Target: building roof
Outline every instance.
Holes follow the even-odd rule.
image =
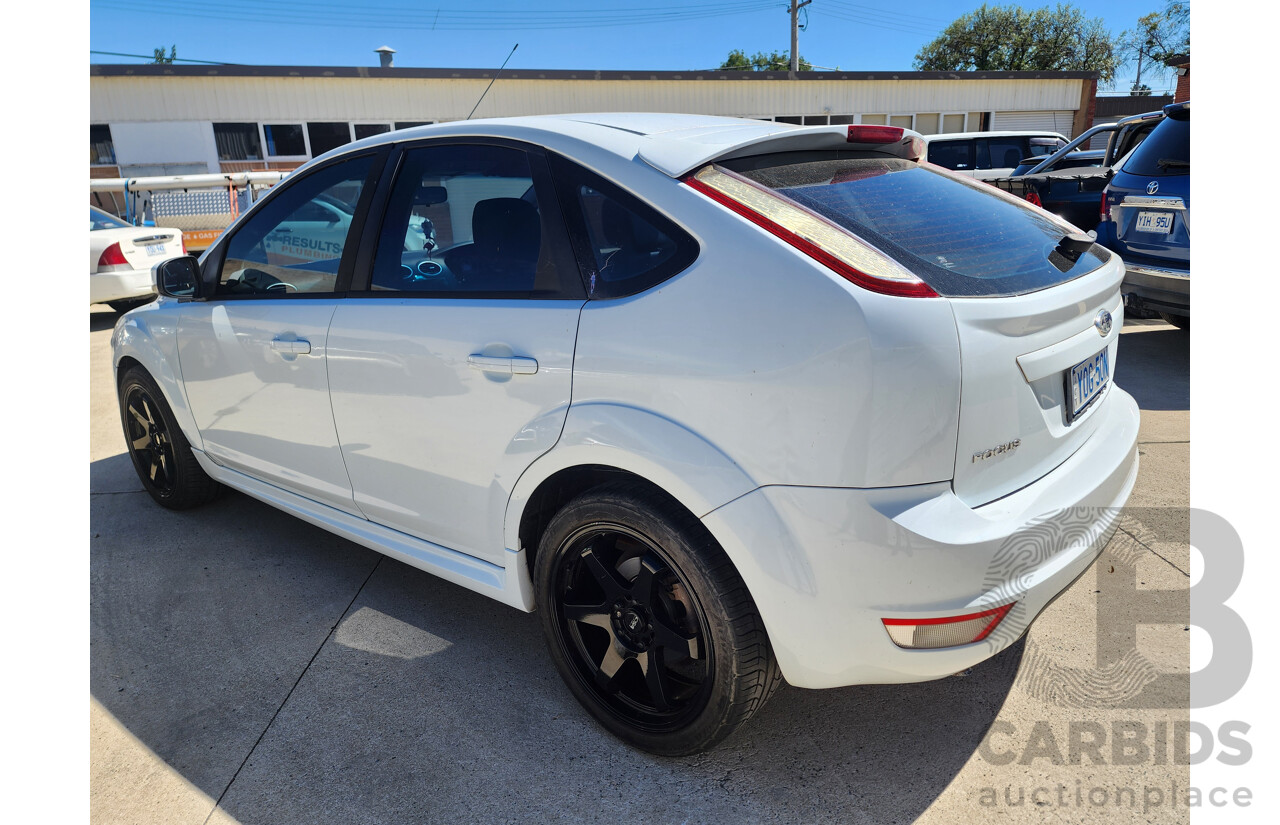
[[[427,68],[397,67],[333,67],[224,64],[212,65],[139,64],[90,64],[90,77],[256,77],[442,79],[490,79],[498,73],[496,69]],[[566,70],[506,69],[500,76],[509,79],[586,80],[748,81],[786,81],[791,77],[787,71],[768,72],[705,70],[679,71],[621,70]],[[1098,78],[1098,72],[1015,72],[973,71],[955,72],[879,71],[866,72],[813,71],[796,73],[796,79],[814,81],[921,80],[1089,80]]]

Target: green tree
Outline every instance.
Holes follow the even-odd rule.
[[[732,50],[719,68],[723,70],[738,71],[785,71],[789,70],[790,60],[789,55],[774,51],[768,54],[759,51],[748,57],[743,50]],[[812,65],[801,56],[798,61],[800,71],[812,71]]]
[[[984,6],[955,20],[934,40],[923,47],[915,57],[914,68],[927,71],[1097,71],[1103,81],[1112,81],[1120,61],[1112,37],[1100,18],[1089,18],[1079,9],[1067,4],[1028,10],[1015,6]]]
[[[163,47],[153,49],[153,63],[158,64],[169,64],[173,63],[176,57],[176,45],[172,45],[167,57]]]

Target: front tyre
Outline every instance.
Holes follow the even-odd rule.
[[[609,732],[647,752],[673,756],[705,751],[729,735],[761,708],[782,680],[755,604],[729,559],[697,519],[667,497],[621,481],[600,487],[575,498],[556,515],[541,538],[533,574],[543,630],[554,664],[575,696]]]
[[[170,509],[179,510],[196,506],[216,498],[222,487],[207,475],[199,465],[167,402],[152,378],[143,368],[135,366],[126,371],[120,383],[119,396],[123,429],[130,457],[144,487],[156,502]]]

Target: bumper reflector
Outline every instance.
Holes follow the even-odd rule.
[[[909,649],[932,649],[959,646],[981,641],[991,633],[1016,602],[980,612],[951,617],[924,619],[899,619],[887,618],[881,619],[891,639],[898,647]]]

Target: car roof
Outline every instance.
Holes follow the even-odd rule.
[[[923,136],[926,143],[949,140],[960,140],[984,137],[1016,137],[1020,136],[1035,137],[1051,137],[1066,140],[1065,136],[1059,133],[1051,131],[1025,130],[1007,130],[1005,131],[983,131],[937,134]]]
[[[621,112],[550,115],[458,121],[393,131],[346,145],[323,157],[336,156],[361,147],[430,137],[461,136],[504,137],[538,143],[579,141],[629,159],[637,158],[671,177],[678,177],[711,161],[756,153],[767,143],[770,151],[793,151],[858,147],[848,142],[849,125],[801,126],[770,121],[686,114],[628,113]],[[892,145],[880,144],[868,148],[905,155],[916,132],[906,129],[902,140]]]

